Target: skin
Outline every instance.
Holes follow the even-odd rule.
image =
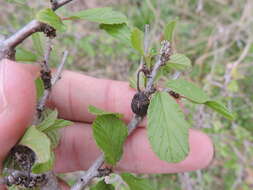
[[[99,79],[83,75],[75,72],[65,71],[62,76],[62,78],[53,88],[51,96],[48,102],[49,107],[58,109],[61,118],[71,120],[75,123],[72,126],[62,129],[62,137],[59,145],[56,151],[56,162],[54,170],[57,172],[69,172],[79,170],[87,169],[97,157],[100,153],[92,137],[91,124],[95,117],[87,112],[87,108],[90,104],[109,111],[123,113],[125,122],[129,121],[133,115],[130,108],[130,103],[135,91],[129,87],[127,83],[123,82],[103,79]],[[8,60],[1,60],[0,65],[0,161],[1,164],[9,151],[23,134],[26,128],[30,125],[35,112],[36,102],[36,95],[34,83],[34,79],[38,76],[39,68],[35,66],[19,64]],[[211,161],[213,156],[213,145],[210,139],[206,134],[194,129],[190,129],[189,141],[190,147],[190,152],[186,159],[179,163],[167,163],[160,160],[153,152],[148,142],[144,121],[132,135],[127,140],[124,147],[124,154],[122,159],[117,165],[116,170],[138,173],[172,173],[197,170],[207,167]]]

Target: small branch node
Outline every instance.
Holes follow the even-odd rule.
[[[105,167],[107,168],[100,168],[99,167],[98,172],[99,174],[95,177],[103,177],[108,176],[113,172],[111,168]]]

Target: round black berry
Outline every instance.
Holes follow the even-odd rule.
[[[133,113],[134,113],[140,116],[145,116],[147,114],[147,110],[149,105],[149,101],[150,103],[148,96],[143,92],[139,92],[135,94],[132,100],[131,106]]]

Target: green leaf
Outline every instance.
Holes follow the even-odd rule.
[[[155,190],[155,189],[150,183],[147,179],[140,178],[133,175],[129,173],[122,173],[121,176],[123,180],[127,183],[130,189],[131,190]]]
[[[128,46],[131,46],[131,32],[129,27],[124,23],[122,24],[112,24],[114,25],[108,24],[102,24],[101,23],[100,28],[104,30],[110,35],[116,39],[122,42]]]
[[[43,163],[35,163],[32,168],[32,172],[36,174],[44,173],[48,171],[51,171],[53,168],[55,159],[55,155],[54,155],[53,151],[51,151],[51,155],[49,160],[47,161],[49,162]]]
[[[88,21],[95,22],[102,24],[118,24],[127,23],[127,17],[123,14],[121,12],[115,11],[110,7],[105,7],[103,8],[94,8],[81,11],[77,13],[70,18],[75,19],[84,19]]]
[[[123,145],[128,133],[127,128],[124,122],[114,115],[99,115],[93,123],[93,135],[99,148],[103,151],[105,155],[105,159],[108,164],[115,165],[120,159],[122,155],[123,151]]]
[[[173,38],[173,35],[176,24],[176,21],[172,21],[170,22],[165,26],[164,33],[164,39],[170,41],[171,42]]]
[[[148,110],[147,119],[148,117],[148,123],[147,127],[149,140],[152,148],[159,158],[168,162],[179,162],[185,159],[189,152],[188,137],[189,136],[188,131],[189,126],[188,125],[184,118],[184,115],[179,106],[173,98],[165,92],[157,92],[152,98]]]
[[[171,69],[184,70],[189,69],[191,66],[191,60],[189,58],[182,54],[174,54],[169,58],[171,59],[167,62],[166,67],[173,68]]]
[[[164,76],[164,77],[168,77],[171,71],[171,69],[165,65],[161,67],[157,73],[155,77],[155,82],[159,80],[160,78]]]
[[[50,140],[51,144],[51,148],[52,150],[56,148],[58,146],[60,139],[60,134],[59,130],[52,130],[50,131],[46,131],[44,132],[48,137]]]
[[[221,103],[217,101],[210,100],[210,101],[205,102],[205,106],[206,105],[217,112],[224,116],[226,118],[230,120],[236,119],[235,118],[235,116]]]
[[[18,48],[16,49],[16,53],[15,57],[16,61],[27,62],[33,62],[37,61],[37,56],[33,53],[23,48]]]
[[[135,78],[137,77],[129,77],[128,82],[130,87],[134,89],[137,89],[137,82]]]
[[[66,26],[63,23],[60,17],[57,15],[55,13],[52,9],[48,8],[47,8],[45,9],[44,9],[40,11],[36,14],[36,19],[41,22],[44,23],[45,23],[62,32],[66,30]]]
[[[137,80],[136,76],[131,76],[130,78],[129,76],[128,83],[129,81],[129,86],[132,88],[137,89]],[[145,76],[142,74],[140,74],[140,78],[139,83],[141,89],[144,89],[145,87]]]
[[[178,93],[182,96],[183,96],[188,99],[196,103],[200,103],[201,104],[206,102],[210,99],[209,98],[203,90],[192,83],[182,79],[179,79],[175,80],[169,80],[166,84],[166,86],[177,93]]]
[[[49,128],[53,125],[56,120],[58,116],[58,114],[57,110],[52,110],[54,111],[50,111],[50,112],[41,123],[37,125],[37,129],[41,131],[43,131]]]
[[[44,51],[43,50],[43,46],[40,35],[39,33],[36,33],[32,34],[32,36],[33,46],[37,53],[42,56]]]
[[[38,77],[35,81],[36,91],[37,101],[43,96],[44,90],[44,84],[41,78],[42,77]]]
[[[40,131],[34,126],[30,126],[26,131],[19,144],[23,145],[28,147],[34,151],[36,155],[36,161],[32,168],[32,171],[35,173],[42,173],[51,170],[53,166],[53,162],[54,158],[52,157],[51,144],[51,143],[47,135]]]
[[[98,116],[105,115],[113,115],[117,117],[118,118],[122,118],[123,116],[123,114],[111,112],[108,112],[103,110],[91,105],[89,105],[88,110],[90,113]]]
[[[64,127],[69,126],[73,123],[72,122],[65,120],[61,119],[57,119],[58,115],[58,111],[56,110],[52,110],[54,111],[49,111],[48,115],[47,113],[45,117],[45,118],[42,122],[37,125],[37,127],[40,131],[47,132],[59,129]]]
[[[134,49],[138,51],[141,55],[144,55],[144,35],[142,31],[137,28],[134,28],[131,34],[131,42]]]
[[[61,119],[56,119],[54,123],[50,126],[49,127],[49,128],[43,130],[43,132],[47,132],[57,130],[61,128],[63,128],[69,126],[73,124],[73,122],[67,120]]]
[[[91,186],[91,190],[115,190],[114,186],[111,184],[107,184],[103,181],[105,180],[103,180],[97,183],[97,184],[92,187]]]

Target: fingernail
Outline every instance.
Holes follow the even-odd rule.
[[[5,110],[8,104],[7,99],[5,92],[6,76],[5,78],[6,72],[6,61],[4,60],[0,62],[0,114]]]

